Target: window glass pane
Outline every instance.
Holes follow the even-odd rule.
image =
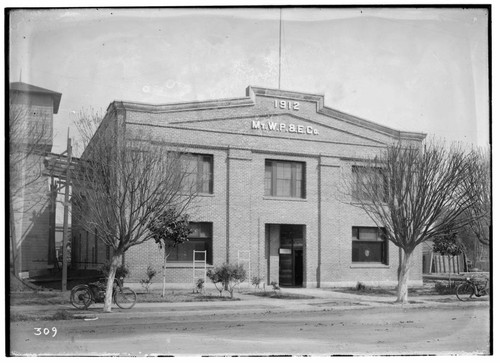
[[[184,179],[184,191],[195,191],[203,193],[212,193],[213,179],[212,171],[213,167],[213,157],[209,155],[202,155],[193,154],[189,155],[183,155],[183,162],[186,175]]]
[[[191,242],[186,242],[182,244],[181,244],[177,247],[178,253],[178,261],[192,261],[192,255],[193,247]]]
[[[290,195],[291,180],[282,180],[278,179],[277,182],[277,196],[285,197]]]
[[[200,223],[199,226],[199,237],[203,238],[210,237],[211,237],[211,224],[207,223]]]
[[[376,228],[359,228],[359,239],[362,240],[373,240],[373,241],[377,240],[377,238],[378,232]]]
[[[353,262],[383,262],[383,242],[362,242],[354,241],[352,248],[353,252],[352,253]]]
[[[193,237],[199,237],[200,235],[200,228],[201,228],[199,223],[193,223],[193,222],[189,224],[189,228],[191,229],[191,232],[188,237],[190,238]]]
[[[266,162],[265,169],[265,195],[268,196],[272,195],[272,163],[268,162]]]
[[[304,198],[303,163],[293,162],[266,161],[265,168],[265,179],[264,181],[265,195],[269,195],[281,197],[293,197]]]
[[[352,227],[352,262],[370,262],[387,263],[387,242],[384,237],[383,229],[372,227]]]
[[[298,163],[296,165],[295,163],[296,175],[296,180],[302,180],[302,164]]]

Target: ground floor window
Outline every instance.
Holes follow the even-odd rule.
[[[207,263],[212,265],[212,223],[208,222],[191,222],[190,225],[192,232],[189,236],[189,241],[175,247],[168,258],[168,261],[185,262],[193,262],[193,251],[207,251]],[[201,258],[201,256],[197,256],[197,260]]]
[[[387,255],[388,246],[383,229],[375,227],[352,227],[352,262],[363,262],[388,264]]]

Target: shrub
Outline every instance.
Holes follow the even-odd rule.
[[[260,289],[260,285],[263,279],[261,277],[255,276],[253,277],[252,278],[252,282],[251,280],[252,286],[253,284],[255,288],[259,287]]]
[[[154,278],[157,273],[157,272],[152,266],[148,266],[146,272],[146,278],[140,280],[140,282],[143,287],[146,291],[146,293],[149,293],[149,289],[152,283],[153,278]]]
[[[205,279],[199,278],[196,283],[195,285],[196,293],[200,293],[203,292],[204,288]]]
[[[455,294],[456,288],[456,284],[454,283],[450,284],[446,284],[438,281],[438,282],[435,283],[434,288],[437,293],[441,295]]]
[[[212,281],[219,292],[221,297],[223,290],[229,291],[231,298],[233,298],[234,287],[246,279],[246,272],[241,265],[224,263],[222,266],[216,267],[207,271],[207,277]]]
[[[274,294],[278,294],[278,293],[280,290],[279,284],[277,282],[273,281],[269,284],[271,284],[273,288],[273,291],[276,293]]]
[[[366,289],[366,285],[365,285],[361,282],[357,282],[356,289],[358,291],[365,291]]]

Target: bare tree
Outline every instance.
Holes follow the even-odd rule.
[[[73,178],[73,221],[77,220],[80,227],[88,231],[96,231],[103,243],[111,248],[111,264],[109,273],[104,307],[104,311],[111,311],[113,281],[117,267],[121,264],[123,255],[128,249],[152,239],[153,233],[148,227],[153,220],[158,220],[166,209],[174,209],[181,214],[186,211],[195,195],[195,188],[186,188],[187,173],[182,153],[178,151],[167,152],[164,147],[141,140],[141,135],[136,135],[136,140],[130,140],[124,137],[124,131],[111,122],[107,123],[105,118],[82,155],[79,175]]]
[[[475,236],[478,242],[485,246],[489,246],[490,242],[491,212],[491,160],[489,150],[479,149],[479,148],[472,151],[471,155],[472,159],[471,172],[467,174],[468,179],[465,181],[464,192],[471,194],[474,198],[474,203],[466,211],[467,220],[470,222],[466,226]]]
[[[9,96],[9,210],[9,220],[12,261],[15,276],[19,270],[18,261],[21,240],[17,237],[16,225],[19,218],[46,199],[46,184],[42,182],[43,160],[52,143],[52,133],[50,119],[50,115],[30,106],[23,97],[13,91]]]
[[[82,154],[85,148],[90,142],[92,138],[96,132],[103,119],[102,111],[90,107],[82,109],[77,113],[76,118],[75,125],[77,132],[77,136],[74,141],[73,147],[74,155],[78,156]]]
[[[398,272],[397,302],[406,303],[408,299],[408,282],[411,257],[416,247],[423,242],[456,230],[470,222],[465,216],[466,211],[475,203],[476,193],[466,182],[470,176],[473,160],[472,153],[467,152],[456,146],[448,148],[432,142],[416,145],[399,142],[389,146],[375,158],[368,158],[352,169],[352,175],[348,183],[355,201],[353,205],[363,209],[378,226],[383,228],[387,240],[399,247],[402,252]]]

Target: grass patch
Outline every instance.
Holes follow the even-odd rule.
[[[74,314],[69,312],[65,310],[57,310],[56,312],[43,314],[43,313],[32,312],[28,313],[14,313],[10,314],[10,322],[23,321],[46,321],[67,320],[71,320],[76,318]]]
[[[262,291],[260,292],[247,292],[246,294],[255,296],[272,298],[281,299],[288,299],[292,300],[301,299],[313,299],[314,297],[299,294],[283,293],[277,293],[269,291]]]
[[[67,299],[60,293],[51,293],[29,292],[11,292],[10,295],[10,305],[47,305],[64,304],[68,303]]]
[[[219,294],[214,295],[210,294],[205,294],[195,293],[187,291],[173,291],[167,291],[164,297],[162,297],[160,292],[155,291],[147,293],[137,293],[137,302],[147,303],[162,302],[172,303],[179,302],[189,302],[212,301],[237,301],[241,299],[235,298],[232,299],[228,296],[219,296]]]
[[[408,288],[408,294],[411,296],[434,296],[454,294],[455,292],[455,287],[447,288],[447,284],[438,281],[438,282],[426,283],[422,286]],[[397,288],[374,287],[366,286],[363,284],[358,283],[357,287],[337,288],[332,289],[332,291],[341,292],[352,294],[361,295],[382,296],[389,297],[397,295]]]

